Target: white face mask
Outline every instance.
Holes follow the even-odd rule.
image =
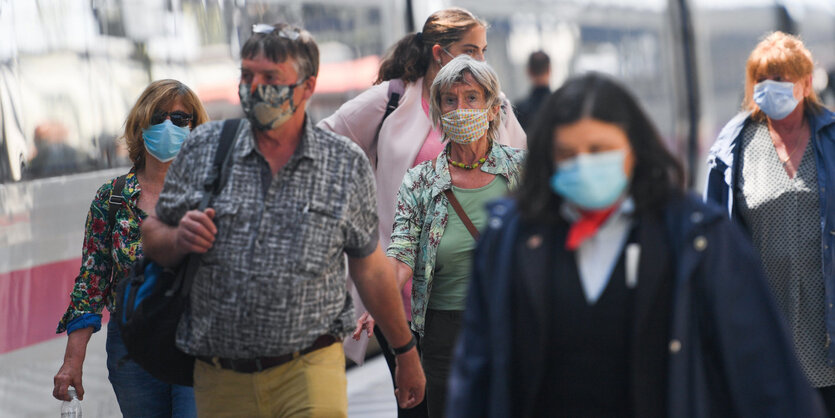
[[[486,133],[489,127],[489,121],[487,117],[488,109],[457,109],[446,113],[441,116],[442,127],[445,138],[459,144],[469,144],[483,137]]]

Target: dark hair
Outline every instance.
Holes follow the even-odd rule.
[[[271,25],[254,25],[259,27],[246,41],[241,49],[241,59],[251,59],[262,53],[272,62],[279,63],[286,61],[288,57],[294,59],[296,63],[296,69],[300,79],[317,75],[319,66],[319,52],[317,44],[309,32],[301,28],[284,23],[278,23]],[[269,30],[270,26],[274,29]]]
[[[556,223],[562,198],[550,189],[550,179],[555,169],[553,147],[555,132],[558,127],[572,124],[587,118],[616,125],[623,129],[628,139],[635,161],[630,187],[630,193],[635,203],[637,213],[660,210],[669,197],[683,192],[684,176],[682,166],[665,147],[656,129],[632,95],[618,83],[605,76],[593,73],[570,79],[546,100],[536,118],[528,140],[528,153],[523,171],[523,181],[516,194],[520,212],[525,219]]]
[[[550,59],[548,55],[543,51],[539,50],[530,54],[527,65],[527,69],[531,76],[535,76],[542,75],[549,71],[550,67]]]
[[[401,79],[405,82],[413,82],[425,75],[429,67],[432,57],[432,47],[437,44],[445,48],[461,39],[472,28],[478,25],[487,27],[486,23],[476,17],[467,10],[460,8],[448,8],[436,12],[428,17],[421,32],[406,35],[388,50],[381,64],[375,84],[392,79]]]

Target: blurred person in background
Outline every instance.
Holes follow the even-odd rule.
[[[630,93],[606,76],[591,74],[571,79],[547,99],[531,133],[522,182],[514,198],[491,204],[488,226],[476,250],[472,280],[449,385],[448,417],[566,416],[579,417],[801,417],[821,416],[821,405],[800,370],[750,241],[719,209],[683,192],[683,169],[664,146],[657,130]]]
[[[550,79],[551,73],[550,58],[545,52],[540,50],[530,54],[527,65],[527,74],[532,86],[530,93],[527,97],[519,101],[514,108],[515,112],[520,124],[525,131],[529,133],[533,121],[541,105],[551,92],[550,87]]]
[[[831,343],[835,330],[835,214],[830,205],[835,203],[835,114],[823,107],[811,86],[814,63],[811,53],[797,36],[776,32],[765,37],[751,52],[746,64],[744,110],[724,127],[710,151],[706,198],[725,207],[731,219],[749,234],[761,258],[770,289],[782,314],[788,322],[796,353],[807,378],[821,392],[830,416],[835,416],[835,346]]]
[[[81,268],[70,297],[70,304],[58,326],[57,333],[68,332],[68,340],[63,364],[54,378],[53,396],[60,400],[70,400],[67,386],[75,386],[79,399],[83,399],[82,371],[87,345],[92,334],[100,329],[103,309],[115,312],[117,282],[128,276],[131,266],[144,255],[140,239],[140,224],[153,213],[168,169],[191,129],[207,121],[208,117],[197,95],[180,81],[167,79],[153,82],[143,92],[131,110],[125,123],[124,137],[133,166],[125,178],[121,196],[110,196],[118,179],[109,180],[98,189],[87,216]],[[127,417],[154,416],[170,416],[185,417],[196,416],[193,388],[168,384],[154,378],[129,358],[115,320],[108,323],[106,348],[109,377],[123,415]],[[120,198],[123,204],[116,210],[113,225],[109,224],[110,205]]]
[[[95,168],[95,161],[81,152],[69,145],[69,132],[65,125],[57,121],[48,121],[38,125],[34,132],[35,156],[27,163],[24,178],[30,179],[56,176],[80,172],[89,171]]]
[[[427,404],[429,418],[444,416],[447,381],[453,349],[460,327],[471,270],[473,252],[479,232],[487,223],[486,202],[502,197],[517,186],[525,151],[496,143],[502,115],[498,76],[490,66],[467,56],[459,56],[451,61],[437,74],[431,88],[430,113],[433,122],[441,126],[443,137],[448,143],[437,158],[424,162],[406,172],[398,195],[393,230],[387,253],[395,265],[397,280],[402,288],[410,278],[414,278],[411,297],[412,329],[420,335],[422,362],[427,378]]]
[[[394,216],[396,195],[407,170],[435,157],[441,152],[444,146],[440,129],[431,119],[429,109],[430,88],[439,70],[457,56],[464,55],[483,61],[487,52],[486,23],[465,9],[450,8],[437,11],[427,18],[421,32],[406,35],[389,50],[383,60],[374,86],[342,106],[332,115],[319,123],[320,127],[345,136],[360,145],[371,161],[376,177],[380,243],[384,249],[389,245]],[[497,128],[497,143],[525,149],[525,135],[503,94],[501,94],[501,123]],[[366,325],[368,317],[359,317],[358,325],[376,334],[394,379],[394,356],[388,351],[388,343],[372,323]],[[398,417],[426,416],[425,404],[410,410],[398,409]],[[410,296],[412,280],[408,280],[402,292],[403,301],[407,312],[407,319],[411,320]],[[393,93],[398,95],[398,100],[392,102]],[[355,333],[353,338],[360,339],[360,333]],[[365,344],[359,346],[364,354]],[[387,108],[393,109],[387,116]]]

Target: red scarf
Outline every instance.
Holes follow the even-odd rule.
[[[598,229],[615,210],[619,205],[619,203],[608,208],[599,210],[580,210],[581,217],[570,226],[567,236],[565,247],[568,250],[573,251],[577,250],[584,241],[595,234]]]

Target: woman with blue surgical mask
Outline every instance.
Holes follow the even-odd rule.
[[[511,197],[488,205],[489,217],[474,255],[470,286],[448,388],[447,417],[599,417],[820,416],[820,405],[798,366],[752,245],[719,209],[684,191],[684,170],[665,147],[655,127],[627,89],[604,75],[591,74],[570,79],[546,100],[528,138],[529,150],[518,189]]]
[[[724,127],[710,152],[706,197],[726,208],[732,220],[742,226],[752,239],[762,261],[769,285],[792,335],[797,356],[809,381],[821,392],[830,416],[835,415],[835,344],[831,344],[835,331],[835,236],[835,213],[831,208],[835,200],[835,114],[822,106],[812,87],[814,63],[811,53],[797,37],[776,31],[764,38],[751,52],[746,65],[744,110]]]
[[[153,214],[168,168],[191,130],[209,119],[196,93],[179,81],[167,79],[152,82],[140,96],[126,118],[124,136],[132,166],[127,174],[107,181],[98,189],[87,216],[80,271],[71,294],[69,307],[58,325],[57,332],[67,332],[68,338],[63,364],[54,378],[53,397],[68,401],[68,385],[75,388],[79,398],[83,399],[82,369],[88,342],[92,333],[101,329],[102,312],[105,308],[112,312],[116,309],[115,290],[119,281],[127,277],[131,267],[142,255],[140,225],[149,214]],[[169,384],[156,379],[127,357],[127,352],[115,320],[107,325],[107,364],[110,381],[116,395],[122,415],[126,417],[151,416],[167,416],[190,417],[197,416],[192,388]]]

